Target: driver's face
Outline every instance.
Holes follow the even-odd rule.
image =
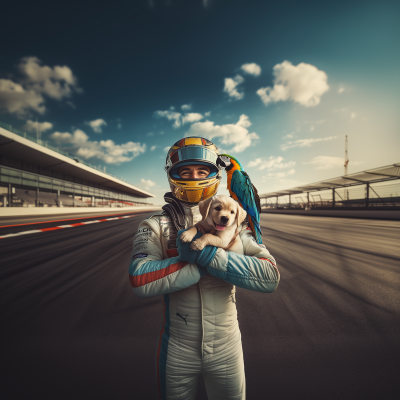
[[[202,179],[206,178],[209,174],[210,172],[210,168],[206,166],[200,165],[188,165],[181,167],[178,172],[179,176],[183,179]]]

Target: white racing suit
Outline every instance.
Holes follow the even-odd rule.
[[[177,400],[195,400],[198,377],[203,376],[209,400],[245,400],[245,377],[241,338],[237,317],[235,293],[235,286],[260,292],[270,293],[276,289],[280,277],[274,259],[264,245],[258,245],[250,229],[244,222],[240,235],[244,249],[244,256],[219,248],[207,269],[180,260],[176,247],[177,232],[168,214],[164,212],[152,216],[141,223],[134,239],[134,248],[129,270],[131,286],[138,297],[149,297],[163,295],[163,307],[162,322],[156,354],[156,364],[157,382],[160,399]],[[184,207],[186,230],[201,220],[198,206]]]

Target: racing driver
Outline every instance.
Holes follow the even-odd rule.
[[[209,246],[200,251],[190,250],[190,243],[182,243],[178,237],[178,230],[187,229],[201,220],[198,203],[215,195],[221,180],[223,170],[230,167],[228,159],[219,155],[217,147],[207,139],[196,137],[180,139],[171,147],[167,155],[165,169],[171,189],[165,196],[166,204],[163,208],[163,212],[152,215],[140,224],[133,245],[133,253],[129,269],[130,281],[136,295],[140,297],[162,296],[163,309],[162,324],[156,352],[156,369],[159,398],[173,400],[195,400],[198,377],[203,376],[209,400],[245,400],[245,376],[241,337],[237,317],[235,287],[266,293],[274,292],[280,277],[274,259],[264,245],[258,245],[247,223],[242,222],[240,234],[244,249],[244,255]]]

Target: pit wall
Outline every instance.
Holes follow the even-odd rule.
[[[314,216],[336,217],[345,218],[356,218],[369,219],[392,220],[400,220],[400,210],[336,210],[262,210],[262,213],[281,214],[295,215]]]
[[[122,213],[136,211],[156,211],[162,208],[159,206],[151,206],[147,207],[143,206],[144,207],[76,207],[8,207],[0,208],[0,217],[21,216],[31,216],[61,214],[69,215],[67,214],[88,213],[102,213],[107,212],[112,213],[117,212]]]

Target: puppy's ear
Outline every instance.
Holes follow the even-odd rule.
[[[199,210],[202,216],[203,220],[205,220],[208,214],[210,207],[212,203],[213,197],[209,198],[209,199],[199,202],[198,207],[199,205]]]
[[[245,219],[247,215],[247,213],[237,202],[237,219],[236,217],[237,223],[237,227],[238,227],[242,224]]]

